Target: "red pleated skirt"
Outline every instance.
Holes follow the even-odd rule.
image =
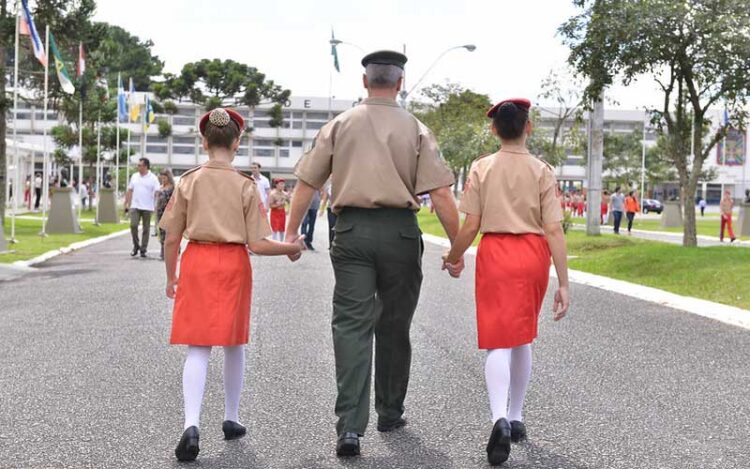
[[[476,261],[475,289],[478,338],[479,349],[510,348],[530,343],[536,338],[539,312],[540,312],[549,281],[550,251],[545,237],[537,234],[499,234],[489,233],[483,235],[478,250]]]
[[[277,232],[284,232],[285,230],[286,213],[284,208],[272,208],[270,212],[270,223],[272,231]]]
[[[252,286],[252,270],[246,245],[236,244],[203,244],[191,242],[183,254],[180,263],[180,269],[174,307],[170,343],[201,346],[232,346],[246,344],[249,338],[249,329]]]

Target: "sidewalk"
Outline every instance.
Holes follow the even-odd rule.
[[[675,244],[682,245],[683,233],[660,231],[653,231],[633,229],[632,236],[641,239],[664,242]],[[729,239],[722,243],[718,237],[714,237],[702,235],[697,235],[698,246],[703,247],[729,245],[743,247],[747,248],[750,247],[750,241],[744,241],[738,240],[733,243],[729,243]],[[604,233],[613,234],[613,227],[606,225],[602,225],[600,230]],[[586,226],[582,224],[573,224],[572,228],[578,230],[585,230]],[[621,228],[621,236],[628,236],[627,230]]]

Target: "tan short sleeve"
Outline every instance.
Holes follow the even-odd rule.
[[[479,181],[479,173],[475,163],[469,171],[469,175],[465,183],[459,206],[460,211],[466,214],[477,215],[482,215]]]
[[[314,139],[312,148],[301,157],[295,167],[295,174],[298,178],[316,189],[320,189],[328,179],[331,173],[332,169],[333,145],[336,126],[335,120],[328,123],[322,127]]]
[[[183,234],[186,228],[187,220],[187,202],[183,193],[182,184],[178,184],[174,191],[160,220],[159,227],[169,233],[178,233]]]
[[[266,238],[273,233],[267,219],[265,206],[258,190],[254,184],[248,183],[245,187],[243,193],[243,208],[245,221],[246,239],[247,243],[251,243]]]
[[[540,194],[542,225],[559,222],[564,219],[559,198],[557,193],[558,183],[550,167],[544,167],[540,183]]]
[[[419,151],[416,176],[415,193],[418,195],[437,189],[453,185],[456,182],[452,172],[445,162],[440,153],[436,138],[428,128],[419,121]]]

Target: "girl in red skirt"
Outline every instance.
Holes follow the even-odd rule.
[[[289,195],[285,190],[285,180],[280,178],[274,180],[274,188],[269,194],[268,200],[271,211],[270,216],[271,228],[273,232],[273,240],[284,241],[286,217],[286,205],[289,200]]]
[[[460,273],[458,262],[480,230],[483,234],[477,253],[475,281],[476,309],[479,349],[487,349],[485,373],[494,426],[486,449],[489,462],[494,466],[508,460],[511,441],[519,441],[527,437],[522,411],[531,371],[531,342],[536,338],[538,317],[547,289],[551,254],[557,271],[560,286],[554,295],[553,316],[557,321],[566,315],[569,302],[566,247],[562,226],[563,215],[557,193],[557,182],[551,167],[530,154],[525,145],[531,126],[528,116],[530,102],[524,98],[502,101],[491,108],[487,115],[493,119],[492,130],[503,143],[499,152],[477,159],[472,166],[459,209],[466,214],[465,221],[449,252],[444,258],[444,267],[456,278]]]
[[[238,412],[245,364],[244,346],[248,342],[252,283],[252,272],[247,248],[260,255],[287,255],[296,259],[303,248],[302,240],[295,243],[283,243],[264,239],[271,234],[262,200],[253,179],[234,169],[231,164],[240,143],[240,137],[245,125],[241,115],[230,109],[218,108],[203,116],[199,125],[204,147],[210,157],[208,162],[183,174],[161,219],[160,228],[167,232],[164,246],[167,277],[166,296],[175,299],[170,343],[189,345],[183,373],[183,388],[185,415],[184,432],[174,453],[179,461],[195,461],[199,451],[199,420],[211,347],[221,345],[224,349],[225,416],[222,426],[225,439],[241,438],[247,431],[239,422]],[[190,240],[180,262],[179,282],[176,273],[178,252],[183,235]]]

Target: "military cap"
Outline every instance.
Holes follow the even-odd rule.
[[[523,98],[511,98],[499,102],[490,108],[486,114],[488,118],[493,118],[498,109],[504,104],[509,103],[513,103],[518,107],[528,112],[531,106],[531,102],[527,99]]]
[[[202,136],[204,134],[206,125],[209,121],[214,125],[220,127],[227,125],[231,121],[235,122],[240,132],[243,132],[245,128],[244,118],[240,114],[234,110],[229,108],[217,108],[204,114],[199,121],[199,129]]]
[[[407,57],[403,54],[395,51],[385,50],[369,53],[363,58],[361,63],[365,67],[370,64],[395,65],[402,69],[407,61]]]

